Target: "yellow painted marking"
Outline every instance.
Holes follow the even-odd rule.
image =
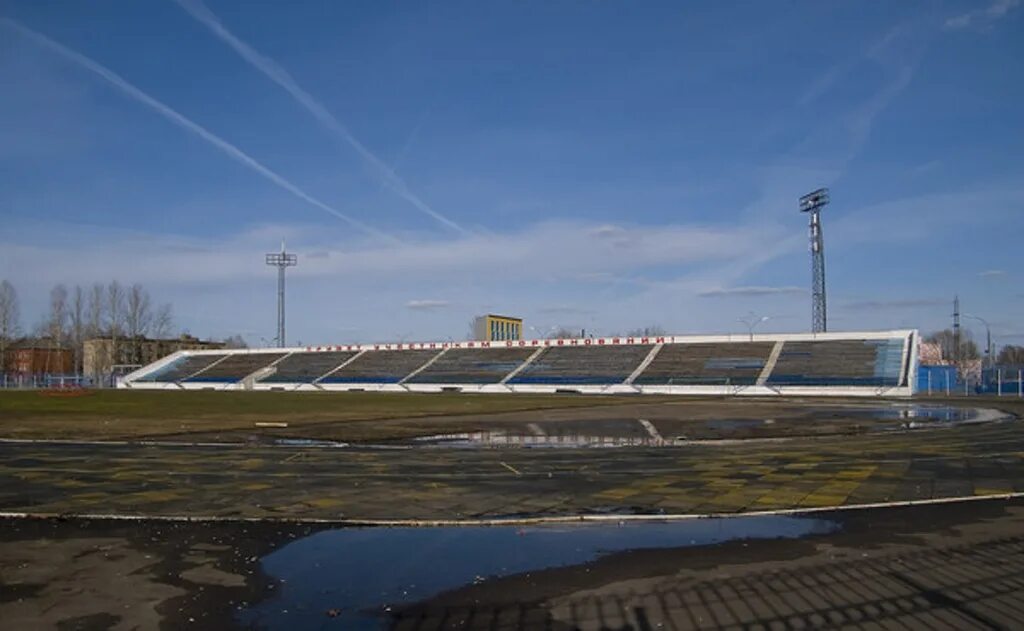
[[[309,504],[318,508],[333,508],[339,506],[343,504],[343,502],[337,499],[333,498],[319,498],[308,501]]]
[[[995,486],[979,487],[974,489],[974,495],[978,496],[993,495],[999,495],[1013,492],[1013,487],[1008,483],[1002,484],[997,487]]]
[[[131,494],[130,498],[133,500],[138,500],[150,502],[163,502],[181,498],[181,494],[179,492],[172,490],[150,490]]]
[[[854,468],[845,470],[837,474],[835,477],[839,479],[863,479],[869,477],[877,468],[877,466],[864,466],[866,467]]]
[[[593,497],[601,499],[606,499],[621,500],[637,494],[637,490],[630,488],[621,488],[617,489],[610,489],[597,493]]]
[[[849,494],[842,495],[810,494],[800,502],[800,507],[816,507],[839,506],[844,504]]]

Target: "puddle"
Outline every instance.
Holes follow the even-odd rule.
[[[706,428],[716,430],[727,431],[731,431],[756,428],[771,422],[770,419],[761,420],[755,419],[716,419],[703,422]]]
[[[332,448],[349,447],[348,443],[332,441],[297,438],[279,438],[270,440],[272,445],[299,447],[317,447]]]
[[[604,419],[592,421],[572,420],[550,422],[542,421],[481,431],[429,435],[393,442],[391,446],[420,447],[457,447],[476,448],[485,447],[500,448],[504,447],[537,448],[567,448],[649,446],[663,446],[677,443],[674,437],[662,437],[652,423],[643,419]]]
[[[238,613],[236,620],[244,627],[291,628],[319,628],[327,623],[345,629],[375,629],[388,627],[388,612],[397,605],[412,603],[451,589],[504,576],[589,562],[609,553],[636,549],[705,546],[733,540],[795,538],[834,532],[840,528],[836,522],[808,517],[765,516],[622,525],[556,525],[525,527],[387,528],[357,528],[322,531],[287,545],[261,559],[262,570],[276,582],[272,597]]]
[[[915,419],[925,421],[949,423],[965,422],[975,419],[981,410],[974,408],[962,408],[950,406],[910,404],[895,404],[890,406],[878,407],[867,407],[839,406],[833,407],[817,406],[812,413],[826,413],[830,415],[845,418],[882,420],[910,420]]]
[[[961,423],[990,421],[1006,418],[1001,411],[978,408],[960,408],[951,406],[895,403],[884,405],[822,405],[793,409],[795,415],[772,418],[728,418],[704,420],[650,421],[643,419],[608,419],[597,421],[543,421],[482,431],[436,434],[365,446],[381,448],[565,448],[666,447],[690,444],[694,431],[702,440],[743,439],[786,435],[770,429],[784,422],[789,428],[817,423],[854,422],[860,431],[887,431],[949,426]],[[876,421],[862,425],[861,421]]]
[[[405,443],[409,446],[450,447],[476,448],[481,447],[521,447],[580,448],[595,447],[600,448],[638,446],[663,446],[680,442],[675,439],[635,436],[592,435],[568,433],[560,433],[540,435],[525,434],[514,431],[486,431],[416,437]]]
[[[815,412],[828,414],[820,420],[850,419],[884,421],[867,427],[867,431],[888,431],[922,429],[956,426],[960,424],[1000,421],[1014,418],[999,410],[987,408],[964,408],[952,406],[919,404],[893,404],[888,406],[870,407],[837,406],[833,407],[816,407]]]

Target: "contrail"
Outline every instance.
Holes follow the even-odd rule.
[[[262,164],[232,144],[223,139],[156,99],[150,96],[121,77],[92,59],[49,38],[9,18],[0,18],[0,22],[40,45],[58,53],[65,58],[97,75],[133,99],[149,107],[175,124],[199,136],[226,154],[302,200],[343,220],[353,226],[374,236],[392,241],[398,240],[394,237],[369,226],[353,218],[312,196],[282,176]]]
[[[395,172],[354,137],[343,124],[328,111],[320,102],[298,85],[289,73],[273,60],[261,54],[224,27],[217,16],[199,0],[175,0],[183,9],[231,47],[250,64],[284,89],[323,125],[350,145],[377,174],[387,187],[421,211],[445,226],[464,234],[469,234],[466,229],[436,211],[411,191],[403,180]]]

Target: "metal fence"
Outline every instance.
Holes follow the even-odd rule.
[[[0,389],[41,389],[113,387],[113,380],[104,378],[94,379],[82,375],[68,374],[10,374],[0,373]]]
[[[1024,366],[996,366],[982,370],[980,375],[961,376],[953,366],[923,366],[918,375],[917,394],[928,395],[965,396],[980,395],[1024,398]]]
[[[978,385],[980,393],[993,394],[1000,396],[1013,395],[1024,398],[1024,367],[1018,366],[1011,366],[1001,367],[998,366],[983,370],[981,381]]]

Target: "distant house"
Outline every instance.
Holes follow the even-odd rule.
[[[191,350],[219,349],[225,346],[223,342],[206,341],[184,334],[178,338],[164,339],[151,339],[142,337],[130,338],[119,338],[105,337],[86,340],[83,344],[83,372],[85,376],[95,380],[115,372],[127,372],[130,368],[145,365],[178,351]]]
[[[2,361],[3,372],[10,378],[19,379],[38,377],[49,375],[72,374],[74,370],[74,355],[72,349],[65,347],[49,338],[25,338],[8,343],[4,350]]]

